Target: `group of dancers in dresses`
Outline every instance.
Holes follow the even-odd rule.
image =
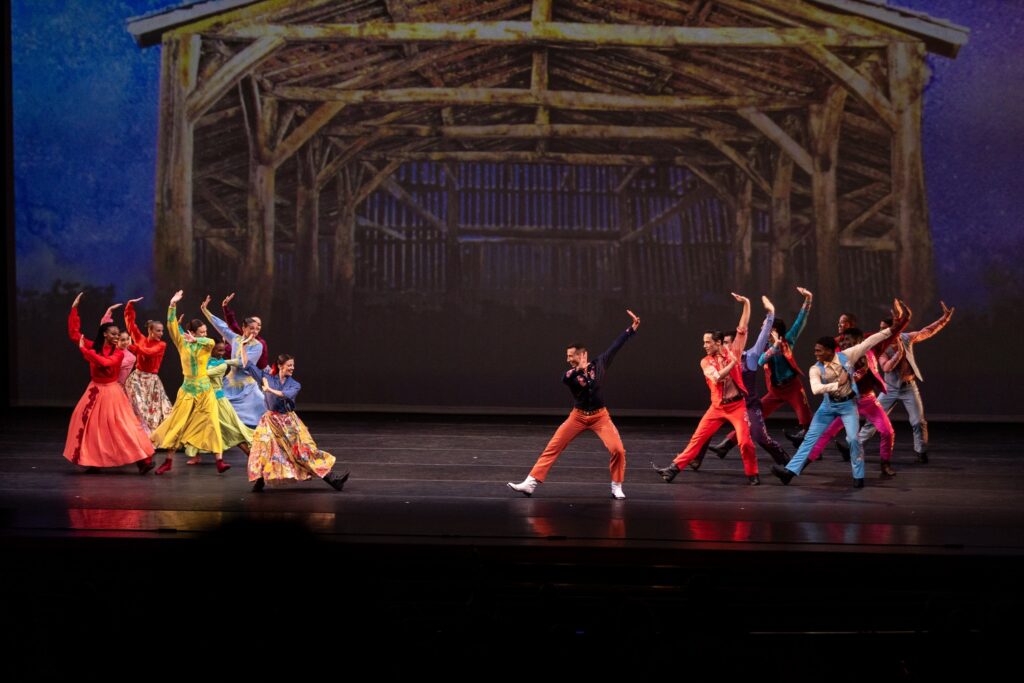
[[[82,294],[72,302],[67,331],[90,366],[91,382],[73,412],[64,451],[65,458],[89,471],[134,463],[142,475],[155,468],[158,476],[172,471],[175,452],[184,448],[191,464],[199,464],[203,453],[213,453],[219,474],[232,467],[223,459],[224,450],[236,446],[248,454],[248,476],[255,492],[261,492],[268,483],[319,478],[340,492],[349,475],[332,471],[337,458],[319,448],[295,412],[296,398],[302,387],[294,377],[295,358],[282,353],[270,364],[267,344],[261,335],[262,319],[248,316],[240,325],[229,306],[234,293],[222,301],[223,320],[209,311],[210,296],[200,306],[203,315],[224,339],[220,343],[207,335],[208,324],[196,318],[185,323],[176,310],[184,292],[178,290],[170,300],[165,321],[147,320],[145,334],[137,327],[134,307],[142,298],[130,300],[124,307],[124,331],[113,322],[113,313],[121,304],[109,307],[93,340],[83,337],[78,309]],[[179,355],[184,380],[172,405],[158,374],[166,350],[165,331]],[[157,450],[166,454],[158,468],[153,459]]]
[[[199,463],[203,453],[213,453],[220,474],[231,468],[223,459],[224,450],[237,446],[248,454],[248,477],[257,493],[268,483],[319,478],[340,492],[350,475],[334,472],[335,456],[319,449],[294,409],[301,386],[294,378],[295,358],[281,353],[272,364],[259,317],[247,317],[240,325],[229,305],[234,293],[222,301],[223,319],[210,312],[208,295],[199,308],[224,341],[207,336],[208,322],[180,318],[176,309],[184,294],[178,290],[170,300],[165,322],[148,320],[144,335],[135,323],[135,298],[124,306],[125,331],[119,330],[112,317],[119,304],[109,307],[93,340],[83,337],[78,310],[81,294],[73,301],[68,321],[69,334],[90,366],[91,382],[73,412],[64,457],[89,471],[135,463],[141,473],[170,473],[176,450],[184,449],[191,464]],[[771,300],[761,297],[766,314],[755,342],[747,348],[751,303],[745,296],[731,294],[743,306],[735,331],[707,330],[703,335],[702,373],[712,401],[684,450],[667,466],[651,465],[663,481],[670,483],[687,467],[698,471],[708,449],[722,459],[737,445],[749,485],[760,485],[756,445],[772,457],[771,473],[784,485],[803,472],[844,429],[848,439],[835,442],[844,459],[850,462],[855,488],[865,485],[864,443],[876,433],[880,434],[880,476],[893,477],[894,430],[887,414],[901,401],[909,415],[918,462],[927,463],[928,431],[917,383],[924,380],[914,357],[914,345],[936,334],[950,321],[954,310],[942,303],[942,317],[921,330],[908,332],[912,309],[900,300],[893,300],[891,316],[880,320],[878,332],[866,335],[849,312],[839,316],[837,334],[818,337],[812,350],[816,361],[806,373],[813,395],[823,397],[813,416],[794,349],[807,323],[814,294],[798,286],[803,303],[792,326],[777,318]],[[641,318],[627,310],[632,323],[592,362],[586,345],[575,342],[566,348],[567,370],[561,378],[573,396],[574,409],[554,434],[524,481],[506,486],[529,497],[545,479],[561,452],[584,431],[594,431],[610,453],[611,497],[622,500],[627,454],[603,399],[602,384],[617,353],[637,332]],[[157,374],[166,350],[165,330],[179,355],[184,380],[172,405]],[[795,411],[800,429],[784,433],[797,450],[792,457],[769,433],[764,420],[787,403]],[[710,444],[715,433],[728,422],[733,430],[717,444]],[[154,452],[164,451],[164,462],[156,468]]]
[[[796,288],[804,300],[792,327],[775,316],[774,304],[766,297],[761,297],[766,314],[755,343],[746,348],[751,306],[748,298],[733,292],[732,296],[743,308],[735,331],[708,330],[701,336],[705,355],[699,364],[712,401],[684,450],[665,466],[651,465],[664,482],[671,483],[687,467],[698,471],[708,449],[723,459],[738,444],[748,484],[761,485],[755,445],[761,446],[772,458],[771,473],[786,485],[820,456],[832,439],[845,429],[848,439],[835,442],[844,460],[850,461],[855,488],[865,486],[864,443],[876,433],[880,434],[880,477],[889,478],[897,475],[892,462],[895,435],[888,414],[898,401],[906,407],[914,437],[914,449],[918,462],[927,464],[928,432],[918,384],[923,378],[914,357],[914,345],[931,337],[947,325],[955,310],[942,303],[942,317],[921,330],[908,332],[912,309],[899,299],[892,302],[892,315],[881,320],[878,331],[869,335],[857,327],[855,316],[846,312],[839,318],[837,334],[818,337],[812,350],[816,361],[807,372],[812,394],[823,398],[812,416],[794,346],[807,323],[814,296],[808,289]],[[610,453],[611,497],[624,499],[625,448],[603,400],[602,384],[616,354],[638,330],[641,319],[627,310],[632,322],[603,353],[591,362],[585,344],[573,343],[565,350],[569,369],[561,378],[573,395],[575,407],[565,422],[558,428],[525,480],[506,484],[512,490],[531,497],[567,445],[585,430],[594,431]],[[764,419],[788,403],[797,415],[799,430],[784,433],[797,450],[793,457],[769,434]],[[717,444],[710,444],[715,433],[728,422],[733,430]],[[763,371],[765,391],[758,385]]]

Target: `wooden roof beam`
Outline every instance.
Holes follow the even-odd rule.
[[[398,200],[407,206],[434,228],[443,234],[447,231],[447,226],[442,220],[423,206],[397,181],[393,177],[388,177],[382,182],[381,187]],[[363,166],[374,176],[380,172],[373,164],[367,161],[362,161]]]
[[[840,237],[853,235],[859,227],[863,225],[874,217],[894,200],[894,194],[891,192],[880,199],[854,219],[840,231]]]
[[[809,175],[813,173],[813,165],[809,152],[786,132],[782,127],[764,113],[754,108],[740,108],[737,113],[743,118],[749,122],[782,150],[786,154],[805,172]]]
[[[891,102],[875,84],[826,48],[820,45],[805,45],[800,48],[816,61],[820,66],[849,91],[877,113],[890,129],[895,129],[897,124],[896,114]]]
[[[717,28],[556,22],[501,21],[454,23],[428,22],[374,22],[359,24],[272,24],[256,23],[224,27],[213,34],[223,38],[278,39],[301,42],[333,42],[356,41],[386,43],[463,43],[565,46],[678,48],[693,47],[708,47],[732,49],[765,48],[795,48],[807,45],[826,47],[883,48],[887,41],[880,37],[859,36],[831,29],[721,27]]]
[[[379,90],[348,90],[333,88],[277,87],[270,93],[279,99],[300,101],[339,102],[350,104],[416,104],[442,106],[510,105],[574,110],[676,112],[718,110],[729,111],[744,107],[753,107],[763,111],[801,108],[810,102],[809,98],[754,95],[718,96],[657,96],[549,90],[541,93],[535,93],[528,89],[500,88],[403,88]]]
[[[283,38],[266,36],[258,38],[251,44],[228,60],[211,78],[202,84],[188,96],[186,103],[186,115],[190,121],[195,122],[214,104],[235,87],[242,78],[251,73],[285,43]]]
[[[361,136],[376,133],[385,137],[414,137],[454,139],[504,139],[509,138],[534,139],[563,138],[637,140],[659,141],[674,140],[688,141],[702,139],[702,130],[695,127],[648,127],[613,125],[567,124],[514,124],[441,126],[406,124],[379,126],[337,126],[327,130],[328,134],[339,137],[346,136]]]
[[[731,161],[767,195],[771,196],[771,186],[768,182],[739,151],[730,145],[718,134],[714,132],[703,133],[701,137],[715,148]]]

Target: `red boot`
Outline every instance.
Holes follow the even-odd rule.
[[[168,458],[156,469],[155,474],[157,475],[161,475],[171,470],[173,465],[173,461]]]
[[[231,465],[221,458],[216,461],[216,465],[218,473],[223,473],[230,469]]]

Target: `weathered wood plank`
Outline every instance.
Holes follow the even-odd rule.
[[[211,78],[188,96],[186,106],[186,113],[190,121],[196,121],[215,103],[237,84],[242,78],[251,73],[285,43],[283,38],[268,37],[257,37],[252,44],[248,46],[226,62]]]
[[[832,87],[824,103],[811,106],[809,113],[809,128],[814,168],[812,175],[812,197],[813,201],[816,267],[818,275],[817,292],[825,307],[824,314],[827,319],[833,316],[839,304],[839,220],[836,182],[841,118],[847,94],[846,90],[837,85]]]
[[[765,135],[770,140],[776,144],[786,154],[791,157],[802,170],[809,174],[813,172],[810,154],[780,126],[773,120],[762,112],[752,108],[740,108],[737,113]]]
[[[871,108],[891,130],[896,127],[896,118],[892,104],[875,84],[826,48],[819,45],[804,45],[801,49],[810,56],[841,84]]]
[[[896,113],[896,120],[891,143],[892,189],[898,251],[898,282],[900,294],[920,306],[928,305],[934,297],[933,252],[924,179],[921,124],[922,94],[926,76],[923,44],[915,42],[896,42],[890,46],[888,55],[889,63],[890,88]]]
[[[889,193],[874,203],[863,212],[851,221],[842,229],[841,236],[853,235],[858,228],[874,217],[882,210],[888,206],[894,199],[893,193]]]
[[[186,100],[195,87],[198,73],[201,41],[198,35],[186,35],[179,37],[167,37],[163,45],[160,86],[160,103],[155,218],[155,269],[158,290],[165,292],[172,291],[191,279],[194,273],[193,212],[194,125],[186,114]]]
[[[274,151],[272,166],[278,167],[293,155],[303,145],[307,142],[331,121],[347,105],[337,102],[327,102],[318,107],[314,112],[300,123],[281,143]]]
[[[621,244],[638,240],[647,235],[656,228],[672,218],[688,210],[698,203],[707,199],[715,194],[715,190],[707,185],[702,185],[689,191],[681,198],[668,206],[637,229],[629,232],[620,239]]]
[[[871,36],[858,36],[832,29],[720,27],[716,28],[556,22],[501,21],[453,23],[429,22],[374,22],[362,24],[291,24],[256,23],[225,27],[212,33],[220,37],[243,38],[278,38],[290,41],[358,41],[391,43],[428,42],[570,46],[574,45],[667,48],[700,47],[731,48],[791,48],[809,45],[832,47],[876,48],[885,46],[886,40]]]
[[[808,98],[758,95],[726,96],[678,96],[632,95],[550,90],[538,94],[528,89],[502,88],[405,88],[374,90],[348,90],[336,88],[282,87],[273,88],[272,95],[285,100],[326,102],[331,101],[353,104],[419,104],[441,106],[513,105],[534,107],[543,106],[554,109],[637,112],[676,112],[722,110],[734,110],[741,107],[753,107],[764,111],[801,108],[809,103]]]

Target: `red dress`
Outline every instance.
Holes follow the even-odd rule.
[[[73,412],[64,450],[64,457],[76,464],[88,467],[113,467],[131,464],[149,457],[154,453],[154,448],[133,410],[123,389],[117,381],[124,353],[105,344],[100,354],[90,348],[93,343],[87,339],[80,351],[90,367],[91,382]],[[72,316],[77,320],[77,312],[72,308]],[[69,317],[69,332],[72,323]]]

